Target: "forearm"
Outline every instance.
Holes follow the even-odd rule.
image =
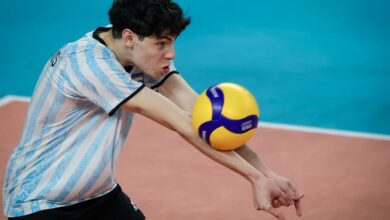
[[[254,167],[261,172],[264,176],[269,177],[273,174],[272,170],[267,166],[263,160],[259,157],[257,153],[252,150],[248,145],[245,145],[241,147],[236,149],[235,151],[243,158]]]
[[[260,179],[265,178],[263,174],[256,169],[249,163],[233,151],[229,152],[224,152],[216,150],[209,145],[200,138],[192,127],[192,120],[189,113],[180,108],[172,102],[159,94],[147,88],[145,88],[124,105],[124,109],[141,114],[176,132],[200,151],[212,159],[219,163],[236,172],[252,182],[262,180]]]
[[[159,92],[169,99],[182,109],[190,113],[192,112],[193,106],[198,96],[198,95],[195,90],[193,90],[191,86],[183,79],[181,75],[177,74],[174,74],[168,78],[160,87],[158,87]]]
[[[165,97],[158,93],[147,88],[144,88],[122,106],[125,110],[141,114],[176,132],[201,152],[215,161],[239,174],[248,180],[251,184],[253,192],[255,207],[260,210],[268,210],[270,213],[271,201],[283,196],[285,200],[288,199],[274,183],[274,181],[266,176],[272,173],[255,153],[246,146],[235,151],[229,151],[225,152],[216,150],[209,145],[198,136],[192,126],[192,120],[190,114]],[[276,181],[282,183],[287,181]],[[290,196],[292,198],[298,198]]]
[[[266,177],[263,174],[244,159],[235,151],[220,151],[213,148],[201,139],[193,130],[191,125],[190,118],[186,118],[188,119],[183,119],[181,125],[184,127],[191,127],[190,130],[185,131],[185,128],[181,128],[177,131],[184,139],[196,148],[202,153],[215,161],[228,168],[239,174],[245,178],[252,183]]]

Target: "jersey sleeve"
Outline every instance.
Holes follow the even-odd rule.
[[[143,84],[132,79],[130,75],[116,59],[114,55],[107,49],[93,49],[70,55],[69,60],[70,64],[67,71],[72,73],[69,77],[70,86],[77,96],[87,99],[91,102],[100,107],[111,116],[113,115],[120,106],[130,99],[141,90],[144,86]]]

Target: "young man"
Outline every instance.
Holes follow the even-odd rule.
[[[177,72],[172,62],[175,57],[174,43],[177,37],[190,22],[183,14],[178,5],[168,0],[116,0],[109,12],[111,27],[99,28],[80,39],[67,45],[55,54],[46,65],[39,79],[30,104],[21,140],[11,157],[8,166],[3,192],[3,202],[5,215],[12,219],[122,219],[144,219],[144,215],[121,190],[120,186],[115,182],[114,170],[117,159],[127,135],[134,113],[141,114],[176,132],[205,155],[241,175],[251,183],[255,208],[269,212],[280,219],[284,218],[275,208],[295,204],[297,214],[301,215],[300,200],[303,196],[284,178],[272,172],[248,146],[243,146],[235,151],[223,152],[215,150],[199,138],[192,128],[190,113],[198,95]]]

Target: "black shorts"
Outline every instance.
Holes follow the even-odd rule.
[[[93,199],[73,205],[69,206],[45,210],[41,211],[28,215],[20,217],[12,218],[8,218],[11,220],[144,220],[145,218],[141,210],[134,206],[129,198],[126,194],[122,192],[121,187],[118,185],[114,190],[107,194],[98,198]]]

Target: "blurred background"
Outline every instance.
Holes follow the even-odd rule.
[[[233,82],[243,85],[255,95],[261,110],[261,121],[268,122],[390,135],[390,12],[390,2],[383,0],[364,1],[360,0],[348,1],[322,0],[314,1],[302,0],[292,1],[282,0],[266,1],[252,0],[230,1],[223,0],[202,1],[178,0],[177,2],[192,19],[192,23],[178,39],[176,44],[177,56],[175,64],[181,73],[198,92],[219,82]],[[112,1],[108,0],[100,1],[84,0],[52,1],[47,0],[25,1],[0,0],[0,17],[2,48],[0,52],[0,98],[8,95],[31,96],[36,81],[46,61],[61,47],[68,42],[76,40],[86,33],[109,23],[107,13]]]

